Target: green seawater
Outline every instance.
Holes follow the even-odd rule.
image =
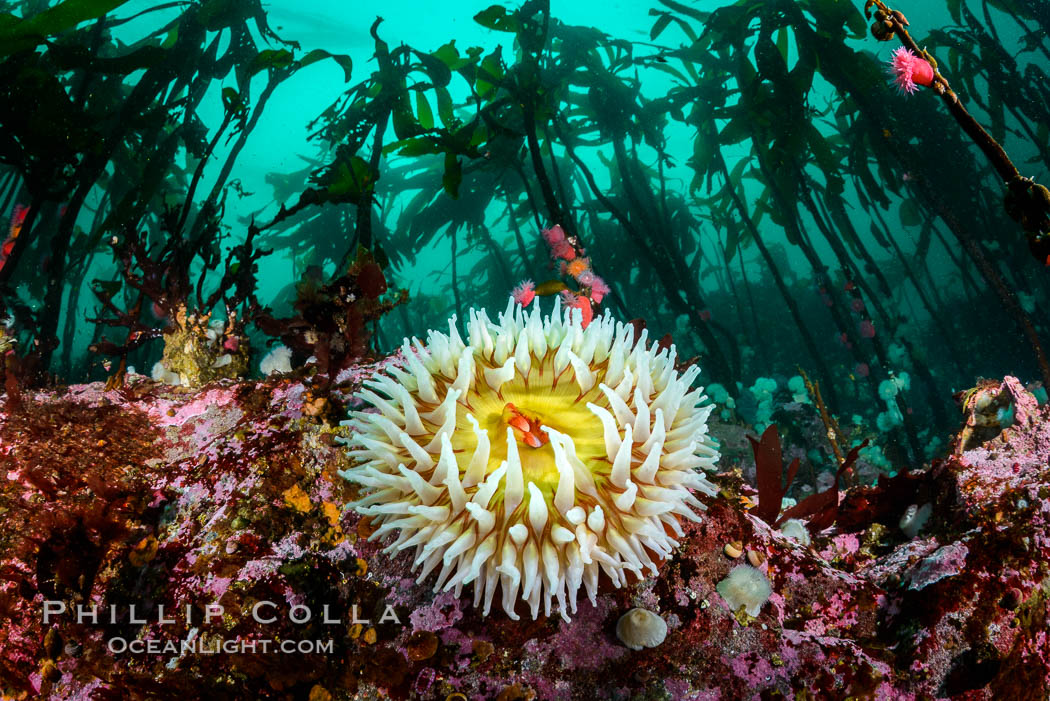
[[[916,465],[942,452],[959,415],[951,396],[985,379],[1014,375],[1045,399],[1048,283],[1047,259],[1032,255],[1024,228],[1004,205],[1004,177],[934,88],[898,92],[888,66],[900,39],[877,41],[861,0],[482,2],[406,1],[363,3],[215,0],[169,4],[132,2],[0,2],[0,174],[0,210],[12,225],[0,255],[0,315],[37,382],[103,380],[124,360],[146,375],[163,353],[156,296],[186,294],[189,308],[227,318],[226,304],[203,305],[226,275],[242,273],[236,249],[257,226],[253,298],[279,318],[295,314],[297,294],[339,277],[363,255],[381,267],[389,301],[405,290],[408,300],[369,325],[369,353],[377,358],[482,306],[494,316],[520,282],[561,282],[574,292],[583,287],[551,252],[540,231],[561,224],[610,292],[594,308],[626,320],[643,320],[652,340],[670,334],[682,360],[697,358],[721,419],[761,432],[771,422],[817,436],[824,431],[803,374],[818,383],[844,448],[870,438],[866,459],[880,471]],[[1043,2],[901,1],[917,46],[929,51],[957,98],[1024,176],[1050,183],[1050,13]],[[276,338],[249,322],[252,374]],[[88,350],[104,339],[119,347],[135,333],[157,337],[110,357]],[[160,265],[151,265],[120,247],[134,238]],[[826,447],[804,456],[819,469],[834,461]],[[249,319],[244,296],[229,289],[226,298]],[[177,267],[187,270],[188,290],[171,283]]]

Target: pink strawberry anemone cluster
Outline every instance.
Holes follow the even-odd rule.
[[[572,277],[580,289],[576,292],[566,289],[564,285],[558,284],[563,306],[568,309],[575,308],[580,310],[584,326],[588,326],[594,315],[594,309],[591,303],[600,304],[610,289],[603,279],[595,274],[591,268],[590,259],[585,257],[582,248],[578,248],[578,241],[573,237],[567,237],[561,225],[556,225],[548,229],[543,229],[542,235],[549,248],[551,258],[558,263],[559,273]],[[532,280],[525,280],[511,291],[513,299],[522,306],[528,306],[537,294],[536,286]]]
[[[448,334],[430,331],[425,342],[405,340],[401,362],[369,380],[357,396],[373,408],[351,413],[347,443],[353,465],[341,474],[361,487],[353,508],[378,527],[372,538],[389,538],[385,553],[408,551],[421,582],[436,571],[434,591],[460,591],[472,584],[474,605],[487,616],[498,588],[505,614],[517,621],[516,601],[525,601],[533,618],[550,615],[555,601],[563,619],[575,612],[581,586],[594,604],[601,572],[618,588],[670,556],[684,534],[679,519],[698,520],[703,505],[692,492],[718,493],[701,470],[713,469],[719,454],[707,431],[708,407],[702,389],[691,387],[700,370],[694,366],[678,373],[674,346],[661,349],[607,312],[585,328],[579,309],[563,309],[558,297],[549,316],[542,316],[538,302],[528,311],[512,300],[494,323],[484,311],[471,310],[465,340],[451,318]]]

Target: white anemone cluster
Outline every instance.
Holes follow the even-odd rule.
[[[484,311],[470,310],[466,341],[459,335],[454,315],[447,334],[430,331],[425,342],[405,340],[401,361],[370,380],[358,394],[373,410],[352,412],[348,445],[354,465],[341,474],[361,487],[355,509],[378,527],[371,538],[393,537],[384,552],[412,551],[412,568],[422,567],[418,582],[438,571],[434,589],[460,593],[464,585],[473,584],[474,602],[487,616],[498,585],[506,615],[517,621],[516,599],[526,601],[535,619],[541,606],[548,617],[554,600],[563,619],[574,612],[581,585],[593,604],[601,571],[618,587],[670,557],[684,533],[678,519],[700,520],[696,512],[705,506],[690,492],[717,493],[699,469],[712,469],[719,454],[707,431],[708,407],[702,389],[690,387],[700,371],[694,366],[678,373],[675,347],[661,349],[607,312],[584,327],[579,310],[563,310],[556,299],[551,316],[541,316],[538,302],[527,312],[512,301],[494,324]]]

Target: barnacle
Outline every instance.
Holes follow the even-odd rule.
[[[667,633],[667,624],[657,613],[641,608],[633,608],[625,614],[618,620],[616,628],[616,635],[627,647],[633,650],[639,650],[658,646],[665,640]]]

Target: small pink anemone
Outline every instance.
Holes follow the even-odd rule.
[[[556,246],[556,244],[566,241],[566,236],[564,231],[560,225],[555,225],[549,229],[545,229],[542,231],[542,235],[545,240],[552,248]]]
[[[595,275],[593,280],[590,283],[590,296],[593,301],[600,304],[605,295],[609,293],[610,289],[603,279],[600,277]]]
[[[909,49],[903,46],[895,50],[891,62],[891,69],[896,83],[901,92],[910,94],[916,92],[919,85],[930,86],[933,80],[934,74],[933,68],[929,62],[918,56]]]
[[[573,309],[579,309],[581,313],[581,322],[582,328],[586,328],[593,319],[594,312],[590,299],[582,295],[577,295],[568,290],[565,290],[560,293],[562,303],[566,308]]]
[[[531,280],[525,280],[513,289],[512,294],[513,299],[519,304],[524,307],[529,305],[536,296],[535,289],[535,283]]]
[[[563,240],[551,246],[552,257],[556,259],[561,259],[566,261],[570,261],[576,258],[576,252],[572,245]]]

